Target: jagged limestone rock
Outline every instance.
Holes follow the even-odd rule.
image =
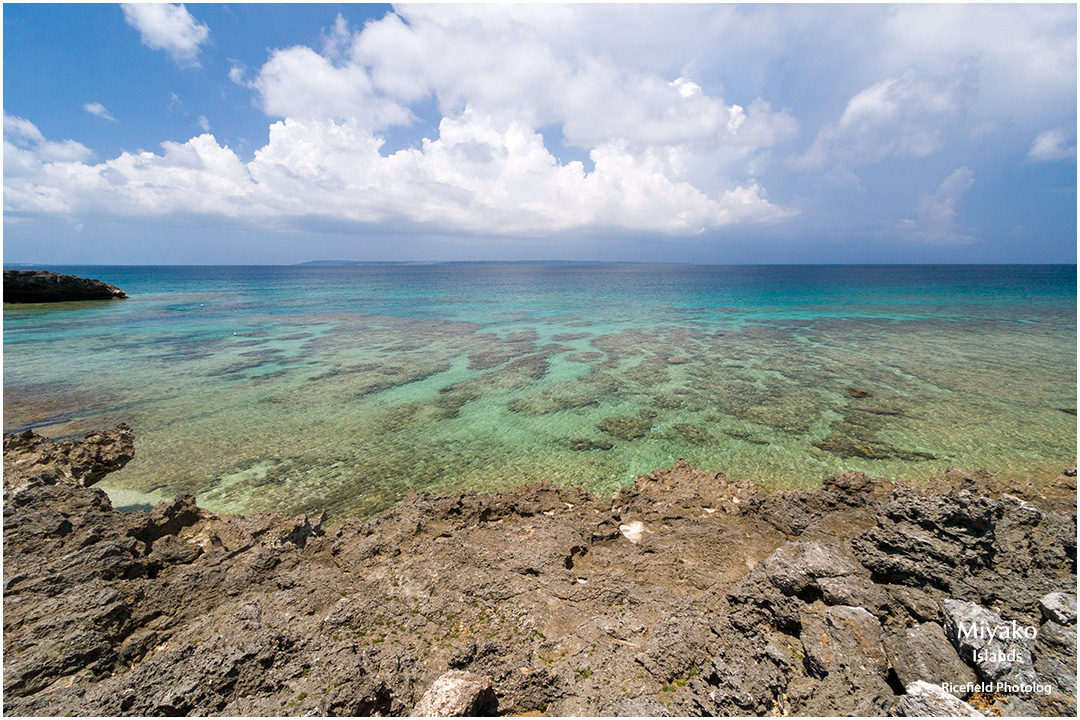
[[[416,716],[451,717],[493,716],[497,713],[498,703],[490,679],[460,670],[449,670],[438,678],[424,695],[411,713]]]
[[[1037,628],[1014,621],[1005,622],[1000,616],[973,603],[949,599],[942,604],[945,633],[962,659],[975,667],[983,680],[994,683],[1001,682],[1016,686],[1035,685],[1036,677],[1028,640],[1036,638]]]
[[[906,686],[907,693],[899,698],[896,708],[896,715],[903,717],[985,717],[982,713],[967,703],[945,691],[941,686],[918,680]]]

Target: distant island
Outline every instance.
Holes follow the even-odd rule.
[[[405,261],[361,261],[339,260],[315,260],[295,264],[299,266],[317,266],[336,267],[378,265],[658,265],[685,265],[691,263],[664,262],[658,263],[627,261],[619,261],[615,262],[598,260],[449,260],[445,261],[427,260]]]

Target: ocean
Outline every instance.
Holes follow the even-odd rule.
[[[216,512],[329,512],[332,519],[380,512],[410,492],[488,491],[534,481],[581,486],[603,495],[677,459],[770,489],[815,487],[828,475],[853,469],[898,480],[925,481],[952,467],[989,470],[1002,479],[1051,478],[1076,457],[1076,266],[713,266],[562,263],[436,263],[238,267],[42,267],[110,282],[128,292],[129,300],[3,307],[4,432],[33,430],[57,438],[128,422],[136,433],[136,459],[100,483],[120,508],[144,507],[180,493],[195,493],[200,505]]]

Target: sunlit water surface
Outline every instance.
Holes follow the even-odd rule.
[[[119,506],[143,505],[184,492],[196,493],[200,505],[219,512],[328,510],[334,518],[379,512],[411,491],[490,490],[543,479],[604,494],[678,458],[771,488],[815,486],[829,474],[852,469],[896,479],[925,480],[953,466],[987,469],[1004,479],[1051,477],[1076,456],[1076,266],[742,267],[543,264],[433,264],[336,267],[48,267],[104,280],[127,290],[130,300],[4,307],[4,431],[27,429],[58,437],[127,421],[137,432],[137,458],[102,483]]]

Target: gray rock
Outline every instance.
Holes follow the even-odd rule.
[[[901,609],[918,622],[936,621],[939,617],[938,604],[931,595],[921,589],[897,585],[884,585],[883,587],[889,598],[897,609]]]
[[[159,567],[171,564],[189,564],[195,561],[204,551],[198,546],[180,539],[173,535],[165,535],[153,543],[152,551],[149,557],[150,562]]]
[[[888,662],[882,641],[882,629],[876,618],[863,608],[844,606],[826,607],[822,613],[820,603],[816,603],[805,612],[801,640],[806,653],[806,664],[811,673],[822,679],[803,712],[810,715],[838,715],[883,716],[893,703],[894,695],[887,681]]]
[[[477,645],[475,641],[470,641],[464,645],[455,649],[451,655],[447,662],[448,666],[453,669],[462,669],[468,666],[477,654]]]
[[[670,711],[654,699],[649,697],[628,698],[610,709],[610,716],[627,717],[671,717]]]
[[[993,501],[963,493],[953,496],[920,497],[913,489],[899,486],[894,490],[893,500],[885,506],[876,527],[866,532],[855,543],[856,556],[881,582],[938,588],[948,591],[962,585],[970,569],[988,565],[991,549],[985,541],[986,533],[1000,513]]]
[[[899,698],[896,707],[896,715],[904,717],[984,717],[984,715],[967,703],[945,691],[941,686],[918,680],[906,686],[907,693]]]
[[[885,644],[895,672],[902,685],[906,687],[917,681],[938,685],[963,686],[978,681],[975,673],[958,655],[954,647],[948,640],[942,627],[937,622],[926,622],[910,628],[903,634],[886,637]]]
[[[740,633],[751,634],[765,626],[772,627],[787,633],[798,635],[800,623],[799,615],[802,603],[799,598],[785,595],[767,577],[762,562],[744,576],[727,592],[727,598],[732,610],[731,621]]]
[[[498,703],[490,679],[460,670],[449,670],[438,678],[427,691],[413,710],[414,716],[459,717],[490,716],[496,714]]]
[[[1058,691],[1075,697],[1077,689],[1076,681],[1077,659],[1077,626],[1066,626],[1048,620],[1040,628],[1034,649],[1036,673],[1042,681],[1051,683]]]
[[[882,631],[877,619],[864,608],[845,606],[833,606],[826,609],[824,613],[825,626],[823,634],[809,622],[805,624],[811,638],[803,638],[804,647],[815,657],[815,663],[823,675],[835,672],[845,667],[856,667],[884,677],[888,668],[888,662],[882,641]]]
[[[809,588],[815,588],[820,594],[820,589],[816,585],[816,581],[821,578],[836,578],[859,572],[862,569],[837,546],[815,541],[808,542],[789,542],[779,548],[763,562],[763,569],[770,582],[787,596],[804,594]]]
[[[1075,565],[1076,537],[1071,525],[1075,522],[1075,497],[1071,508],[1063,501],[1040,500],[1040,508],[1006,495],[993,498],[966,490],[925,497],[913,489],[897,485],[891,500],[877,511],[877,525],[856,538],[851,545],[854,556],[869,570],[876,583],[917,587],[932,592],[942,592],[949,597],[997,607],[1018,619],[1030,620],[1039,598],[1069,582],[1062,574]]]
[[[887,605],[887,596],[879,587],[871,582],[862,574],[852,574],[836,577],[822,577],[817,580],[816,584],[820,590],[823,601],[829,605],[841,605],[863,607],[880,616],[880,610]]]
[[[754,637],[744,638],[734,647],[728,648],[724,653],[713,658],[704,675],[709,687],[707,695],[712,704],[708,713],[717,716],[761,716],[769,714],[774,708],[772,699],[784,693],[792,676],[796,674],[793,664],[797,659],[789,649],[790,636],[777,634],[767,637]],[[799,662],[799,670],[805,671]]]
[[[1034,685],[1036,677],[1029,645],[1026,638],[1018,635],[1026,630],[1027,626],[1014,622],[1005,622],[1000,616],[973,603],[955,600],[946,600],[943,604],[944,630],[963,660],[975,666],[981,678],[989,682],[1003,682],[1013,685]]]
[[[1055,592],[1043,596],[1039,602],[1039,608],[1046,619],[1062,625],[1075,625],[1077,618],[1076,596],[1061,592]]]
[[[1040,707],[1038,702],[1031,698],[1010,697],[1005,700],[998,700],[991,706],[1001,711],[1001,716],[1006,717],[1032,717],[1041,716],[1045,714]]]

